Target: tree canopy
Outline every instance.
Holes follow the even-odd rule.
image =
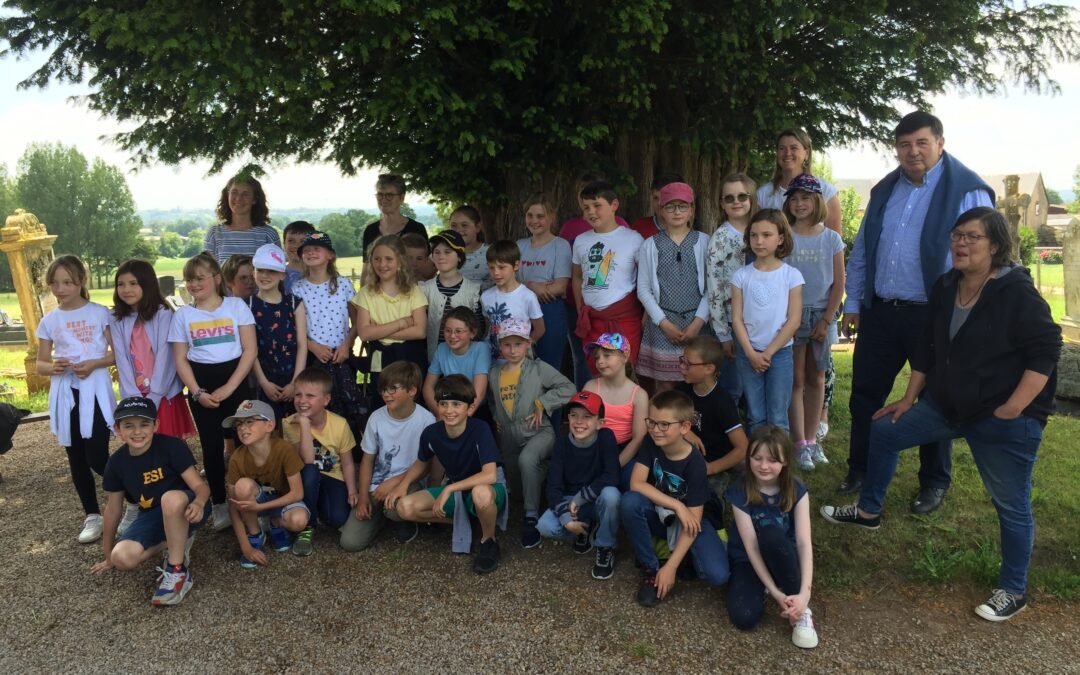
[[[543,188],[568,207],[573,177],[582,170],[605,170],[623,192],[631,216],[643,211],[654,172],[679,171],[699,191],[698,218],[716,222],[719,179],[730,170],[748,167],[753,153],[771,149],[777,130],[795,125],[807,128],[818,146],[887,138],[900,106],[926,106],[928,97],[952,85],[989,93],[1009,84],[1054,90],[1048,69],[1055,59],[1073,58],[1078,33],[1068,8],[1054,5],[1016,6],[1007,0],[801,1],[738,2],[640,1],[443,0],[403,3],[393,0],[238,0],[223,4],[166,0],[144,3],[7,0],[15,15],[0,20],[0,38],[15,55],[45,49],[48,60],[22,84],[43,87],[53,80],[90,83],[89,107],[135,125],[117,140],[140,162],[209,158],[217,169],[236,157],[257,161],[330,159],[348,173],[368,164],[405,174],[411,187],[451,200],[476,202],[501,235],[521,227],[516,205],[527,192]]]

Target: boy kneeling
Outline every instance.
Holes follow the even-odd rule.
[[[469,516],[474,514],[480,522],[482,534],[478,552],[474,560],[473,569],[477,574],[485,574],[497,569],[500,551],[495,538],[496,526],[505,530],[507,516],[505,479],[501,458],[487,423],[468,416],[468,410],[475,398],[475,390],[471,381],[463,375],[450,375],[439,379],[435,386],[435,397],[441,420],[429,426],[422,432],[416,460],[386,500],[386,508],[395,509],[403,520],[414,522],[454,524],[452,551],[465,554],[471,549],[472,531]],[[431,458],[438,458],[445,471],[444,485],[408,494],[408,486],[429,474]]]
[[[573,395],[565,408],[569,426],[569,434],[556,440],[548,475],[548,501],[552,506],[543,515],[538,524],[539,533],[545,537],[574,542],[573,549],[576,553],[586,554],[595,544],[597,551],[592,577],[600,580],[612,578],[614,571],[614,551],[618,526],[620,492],[617,486],[620,470],[617,445],[612,431],[603,427],[604,405],[598,393],[583,391]]]
[[[304,463],[288,440],[270,436],[276,425],[274,409],[267,402],[247,400],[241,403],[235,414],[222,422],[225,428],[235,428],[241,444],[231,456],[226,478],[229,497],[230,518],[242,553],[240,564],[244,569],[253,569],[268,562],[262,549],[266,540],[259,519],[260,514],[269,519],[271,546],[277,553],[289,550],[292,543],[290,533],[299,533],[307,527],[310,514],[304,502],[301,474]]]
[[[103,489],[109,493],[104,516],[103,542],[105,559],[92,567],[95,574],[111,568],[130,570],[165,550],[161,581],[151,600],[154,606],[176,605],[181,602],[193,584],[193,576],[187,566],[195,529],[205,523],[211,511],[209,486],[199,476],[191,451],[183,440],[156,434],[156,406],[149,398],[129,397],[119,403],[114,414],[116,434],[125,443],[108,459],[103,477]],[[139,505],[138,516],[113,546],[126,494]]]
[[[651,398],[646,425],[650,436],[643,442],[636,458],[630,482],[631,491],[623,495],[620,502],[622,522],[644,574],[637,596],[638,603],[646,607],[656,606],[674,588],[677,568],[689,552],[700,579],[711,585],[718,586],[728,582],[729,566],[725,547],[709,519],[702,524],[703,507],[709,496],[705,458],[684,437],[690,429],[694,408],[689,398],[679,391],[664,391]],[[672,555],[661,568],[653,543],[653,536],[668,538]],[[669,528],[661,522],[656,506],[674,511],[676,519]]]

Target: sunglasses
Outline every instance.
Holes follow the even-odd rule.
[[[750,197],[751,196],[747,193],[744,192],[733,195],[729,194],[723,196],[722,201],[726,204],[733,204],[737,202],[741,203],[749,201]]]

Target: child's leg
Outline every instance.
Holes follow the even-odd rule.
[[[161,496],[160,506],[162,511],[163,523],[168,549],[168,564],[173,565],[184,565],[184,555],[190,524],[184,514],[190,502],[188,494],[181,490],[170,490]]]
[[[483,541],[495,538],[498,513],[502,506],[496,496],[496,487],[492,485],[481,485],[473,488],[470,493],[473,510],[480,523],[482,532],[481,540]]]
[[[592,376],[590,372],[589,359],[585,356],[583,348],[583,341],[572,329],[568,333],[568,346],[571,356],[573,371],[573,376],[576,388],[580,391]]]
[[[825,385],[825,371],[818,370],[816,361],[810,354],[805,360],[803,400],[804,420],[801,426],[791,426],[796,434],[801,433],[801,438],[812,443],[816,442],[816,436],[824,403]],[[792,408],[795,408],[795,401],[793,397]],[[796,373],[799,367],[796,363]]]
[[[308,525],[310,518],[310,513],[307,509],[306,505],[301,501],[283,507],[280,520],[283,527],[290,532],[297,533],[305,529]]]
[[[396,507],[397,514],[402,520],[410,522],[452,524],[452,517],[454,497],[449,498],[445,508],[448,517],[436,516],[432,511],[437,496],[441,493],[443,488],[439,487],[420,490],[398,500]]]
[[[631,491],[622,495],[619,504],[620,517],[625,531],[634,550],[636,560],[647,570],[656,571],[660,566],[652,541],[653,537],[666,537],[666,529],[657,517],[653,503],[641,493]]]
[[[740,347],[736,347],[736,365],[746,405],[746,425],[751,433],[767,421],[767,412],[765,394],[765,375],[757,372],[751,367],[749,360]]]
[[[247,478],[242,478],[237,481],[233,488],[234,497],[239,501],[257,501],[261,491],[260,487],[254,480]],[[258,521],[259,513],[254,511],[236,511],[244,525],[246,534],[251,535],[258,535],[261,531],[261,527]]]
[[[594,503],[596,518],[598,525],[595,537],[595,545],[599,548],[615,548],[617,541],[617,534],[619,522],[619,507],[621,496],[620,490],[613,486],[604,487]]]
[[[806,425],[804,421],[806,416],[807,410],[804,406],[807,381],[806,374],[813,360],[812,358],[807,358],[807,344],[799,344],[792,347],[793,370],[791,400],[789,408],[789,416],[790,428],[793,432],[795,441],[799,442],[808,437],[802,435]]]
[[[147,560],[159,555],[164,550],[166,537],[163,522],[163,513],[160,505],[147,511],[140,511],[134,522],[126,529],[124,535],[114,546],[110,554],[110,559],[117,570],[128,571],[134,569]]]
[[[740,630],[749,630],[755,627],[760,621],[764,613],[765,589],[749,561],[736,561],[731,563],[731,571],[727,591],[726,604],[729,617],[733,625]]]
[[[540,518],[537,524],[537,528],[542,537],[564,541],[574,541],[575,535],[564,528],[559,519],[552,509],[547,509]]]
[[[730,576],[730,568],[726,549],[715,529],[709,525],[709,520],[702,520],[703,527],[691,545],[689,553],[700,579],[713,586],[719,586],[727,583]]]
[[[75,392],[75,403],[70,414],[71,446],[65,448],[68,458],[73,483],[86,515],[100,514],[100,508],[97,496],[96,484],[93,473],[102,475],[108,458],[109,431],[101,412],[95,404],[94,418],[91,439],[82,439],[79,418],[78,392]]]
[[[336,529],[342,527],[349,518],[350,511],[347,488],[344,482],[333,477],[320,474],[320,482],[318,508],[319,519]]]
[[[320,497],[321,480],[322,474],[313,463],[304,465],[301,471],[301,477],[304,493],[303,501],[312,515],[313,526],[319,513],[318,508]]]
[[[207,482],[210,488],[212,502],[216,505],[222,505],[227,503],[225,487],[224,441],[225,435],[220,423],[236,410],[222,414],[221,409],[208,409],[195,402],[191,407],[194,421],[199,435],[203,466],[205,470]]]
[[[552,452],[555,439],[554,433],[549,427],[540,430],[537,434],[528,439],[522,448],[518,460],[518,465],[521,472],[521,481],[525,515],[534,517],[538,516],[542,495],[542,485],[547,473],[547,464]]]
[[[385,522],[383,504],[377,500],[371,497],[371,518],[364,520],[359,519],[353,509],[341,529],[341,534],[338,545],[347,552],[358,552],[368,548],[382,527]]]
[[[792,396],[793,366],[792,348],[785,347],[773,355],[770,366],[764,373],[764,394],[766,409],[766,422],[771,425],[777,426],[785,430],[789,430],[788,413]]]
[[[798,550],[792,541],[780,527],[764,527],[757,532],[758,546],[761,555],[777,587],[783,592],[789,595],[793,595],[799,592],[801,584],[801,573]]]

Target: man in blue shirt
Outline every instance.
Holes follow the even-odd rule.
[[[858,493],[866,472],[872,415],[883,406],[896,377],[921,339],[927,319],[926,302],[934,281],[951,267],[949,233],[958,215],[976,206],[994,206],[994,192],[976,174],[944,151],[943,125],[938,118],[921,110],[904,116],[894,130],[895,146],[899,166],[874,186],[848,263],[843,328],[846,335],[857,333],[850,404],[851,422],[848,474],[837,489],[842,494]],[[911,510],[926,515],[939,507],[951,481],[951,443],[943,442],[920,447],[919,491]]]

